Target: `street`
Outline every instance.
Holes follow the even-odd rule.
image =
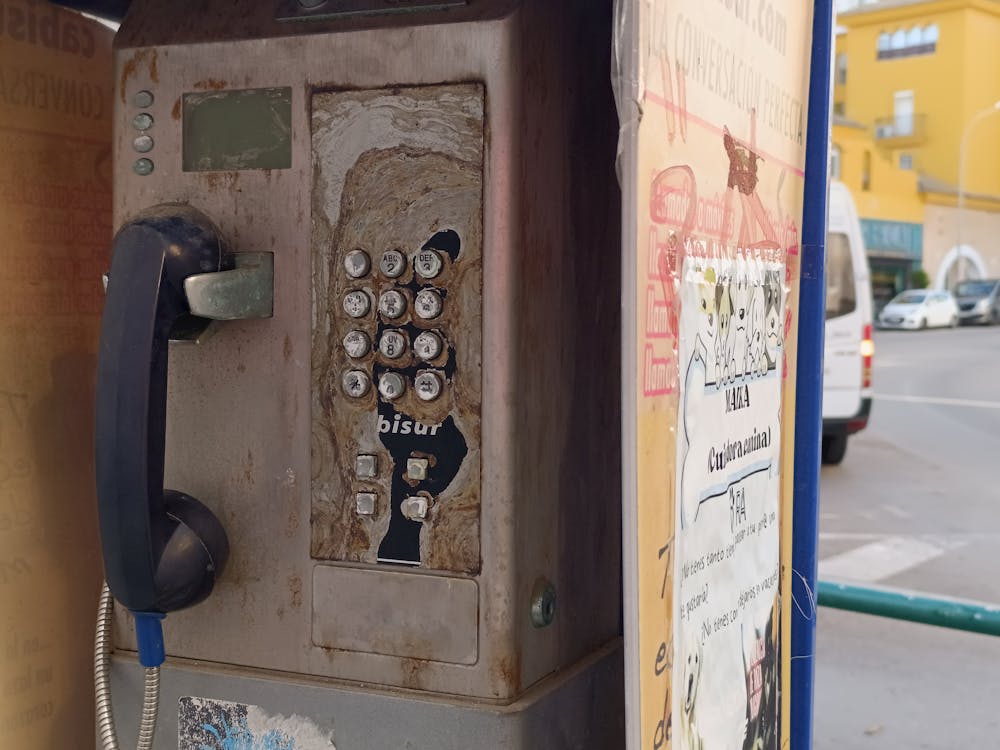
[[[911,332],[881,331],[875,333],[874,384],[876,394],[869,428],[850,439],[844,463],[822,468],[820,494],[820,579],[859,582],[1000,604],[1000,483],[996,482],[1000,453],[1000,327]],[[854,748],[952,750],[968,747],[1000,747],[1000,715],[995,688],[1000,682],[1000,639],[823,608],[818,613],[816,668],[815,750]]]

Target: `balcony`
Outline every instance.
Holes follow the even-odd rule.
[[[912,115],[889,117],[876,119],[873,128],[875,142],[889,148],[899,148],[917,146],[926,142],[927,132],[926,122],[928,117],[924,114],[914,114]]]

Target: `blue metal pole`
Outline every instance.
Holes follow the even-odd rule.
[[[825,306],[824,256],[825,252],[828,187],[827,183],[831,98],[831,66],[833,35],[833,0],[815,0],[814,9],[804,188],[804,207],[802,232],[796,396],[792,565],[792,593],[790,750],[808,750],[812,747],[814,663],[816,612],[815,597],[817,574],[818,504],[822,412],[822,388]]]

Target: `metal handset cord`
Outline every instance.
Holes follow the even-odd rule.
[[[97,728],[102,750],[120,750],[113,715],[110,682],[110,661],[111,657],[114,601],[106,581],[102,587],[97,617],[94,663],[95,701]],[[152,750],[157,717],[159,694],[159,667],[145,668],[144,697],[137,744],[137,750]]]

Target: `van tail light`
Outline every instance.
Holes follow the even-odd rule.
[[[860,351],[862,359],[862,388],[870,388],[872,383],[872,360],[875,348],[872,338],[872,325],[868,324],[863,327],[862,339],[860,346]]]

